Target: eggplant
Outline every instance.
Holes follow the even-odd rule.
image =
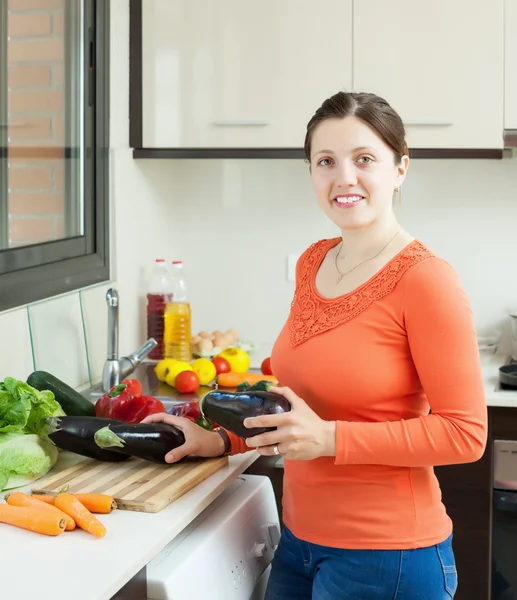
[[[259,416],[285,413],[291,411],[291,406],[287,399],[280,395],[269,391],[254,390],[242,391],[214,390],[207,393],[200,402],[200,409],[205,417],[243,439],[269,431],[274,431],[276,427],[263,427],[247,428],[242,424],[246,418]]]
[[[95,433],[100,429],[109,425],[111,426],[123,424],[122,421],[106,418],[86,416],[65,416],[61,417],[52,417],[47,420],[46,433],[48,437],[58,448],[72,452],[84,456],[102,461],[111,462],[120,462],[129,458],[115,451],[100,448],[95,442],[94,437]]]
[[[174,426],[163,423],[146,423],[128,424],[121,424],[109,425],[97,431],[94,436],[95,442],[101,449],[109,449],[122,455],[137,457],[148,461],[166,464],[165,455],[171,450],[180,446],[186,442],[183,432]]]

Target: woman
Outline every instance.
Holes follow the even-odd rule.
[[[234,454],[255,447],[263,455],[281,454],[285,457],[283,519],[285,526],[273,562],[266,600],[443,600],[455,597],[457,578],[452,543],[452,524],[443,505],[433,466],[477,461],[484,452],[487,434],[487,412],[475,330],[470,305],[455,270],[398,225],[392,204],[406,176],[409,160],[402,120],[385,100],[372,94],[340,92],[323,103],[308,124],[304,149],[319,207],[341,229],[341,237],[318,241],[305,251],[297,264],[296,289],[289,317],[272,351],[273,371],[284,387],[271,389],[287,398],[293,407],[290,413],[247,419],[248,427],[277,426],[276,430],[243,441],[229,434],[226,450]],[[209,457],[223,453],[224,433],[217,435],[163,414],[147,419],[172,423],[185,430],[187,443],[169,454],[172,462],[189,452]]]

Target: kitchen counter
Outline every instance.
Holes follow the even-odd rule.
[[[229,458],[229,464],[221,469],[158,513],[143,513],[121,510],[117,510],[110,514],[98,516],[108,529],[105,538],[98,539],[81,530],[66,532],[55,538],[8,526],[2,527],[0,539],[0,561],[2,576],[2,597],[23,600],[38,598],[57,600],[108,600],[130,580],[260,456],[255,450]],[[46,477],[69,467],[84,458],[68,452],[63,452],[54,468]],[[30,487],[40,484],[45,478]]]
[[[505,364],[508,358],[506,354],[494,354],[483,362],[483,377],[485,385],[486,399],[488,406],[498,407],[517,408],[517,390],[501,390],[499,387],[499,367]]]

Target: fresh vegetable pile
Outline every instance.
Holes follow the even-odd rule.
[[[66,492],[60,493],[54,496],[30,495],[17,491],[6,495],[6,503],[0,503],[0,522],[50,536],[57,536],[66,531],[72,531],[77,527],[86,531],[98,538],[106,536],[106,527],[93,513],[108,514],[118,507],[115,501],[111,496],[103,494],[71,494]]]
[[[270,357],[264,359],[261,365],[261,374],[249,373],[251,361],[249,356],[243,349],[235,347],[229,347],[210,359],[206,358],[198,358],[191,363],[175,359],[166,358],[160,361],[155,368],[155,372],[159,381],[166,383],[182,394],[194,394],[203,386],[208,386],[215,383],[220,387],[233,388],[247,381],[250,385],[262,380],[266,380],[278,385],[278,379],[273,375]]]
[[[46,426],[48,418],[60,416],[65,414],[51,391],[39,391],[23,381],[7,377],[0,384],[0,491],[26,485],[38,479],[48,472],[57,461],[58,451],[46,436]]]

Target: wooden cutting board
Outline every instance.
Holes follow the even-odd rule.
[[[219,469],[228,464],[228,456],[208,459],[189,457],[174,465],[161,465],[135,458],[119,463],[104,462],[88,459],[56,474],[41,482],[41,487],[32,488],[32,493],[54,495],[66,488],[69,493],[102,493],[110,495],[115,499],[120,509],[144,512],[158,512],[204,480]]]

